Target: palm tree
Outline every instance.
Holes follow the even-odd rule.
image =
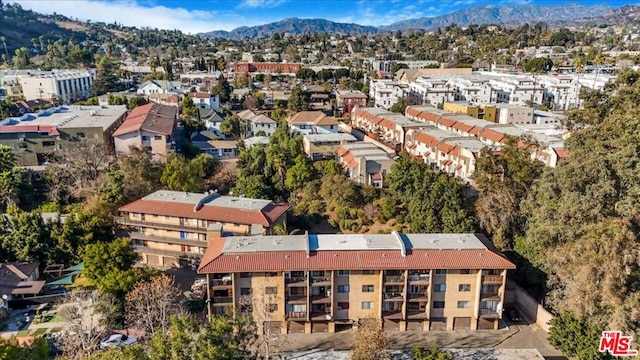
[[[273,234],[276,235],[294,235],[300,232],[302,231],[299,229],[294,229],[290,232],[288,232],[287,222],[282,222],[284,223],[277,224],[273,229]]]
[[[156,56],[155,56],[150,59],[149,65],[151,68],[153,73],[155,74],[156,72],[156,68],[160,66],[160,61],[158,57]]]
[[[0,43],[1,41],[4,47],[5,55],[7,60],[6,60],[7,62],[9,58],[8,51],[6,43],[6,38],[4,36],[0,36]]]

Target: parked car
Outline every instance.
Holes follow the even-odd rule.
[[[137,341],[137,337],[129,336],[121,334],[114,334],[100,342],[101,349],[116,348],[123,347],[129,345],[135,344]]]
[[[508,313],[509,315],[510,320],[513,322],[521,321],[521,319],[517,310],[513,308],[511,308]]]

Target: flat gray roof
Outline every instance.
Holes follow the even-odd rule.
[[[207,193],[194,193],[174,191],[164,190],[160,190],[144,197],[145,200],[150,200],[165,201],[195,205],[202,201],[204,206],[211,206],[252,210],[260,210],[270,204],[270,200],[257,199],[227,196],[223,196],[216,193],[209,194]]]
[[[125,105],[96,106],[74,106],[62,106],[45,110],[35,114],[26,114],[19,118],[8,118],[9,122],[7,125],[53,125],[60,129],[69,128],[101,128],[105,130],[113,125],[119,118],[127,113],[127,109]]]
[[[345,133],[329,133],[327,134],[307,134],[303,135],[303,138],[310,142],[333,141],[358,141],[353,135]]]
[[[449,140],[446,140],[447,143],[452,144],[463,147],[475,153],[479,153],[482,148],[487,147],[487,144],[483,143],[478,139],[474,137],[468,137],[466,138],[457,138]]]
[[[474,234],[405,234],[394,233],[390,234],[324,234],[290,235],[279,236],[273,235],[238,236],[225,238],[225,244],[223,252],[234,253],[292,251],[305,251],[307,247],[311,251],[365,250],[401,250],[403,245],[407,250],[416,249],[441,249],[445,250],[470,249],[487,249],[486,245]]]

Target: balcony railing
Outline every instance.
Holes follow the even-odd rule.
[[[307,278],[305,277],[288,277],[286,278],[285,279],[285,283],[290,286],[297,286],[297,285],[301,286],[305,286],[307,282]]]
[[[427,301],[428,299],[428,295],[425,293],[427,292],[421,292],[417,293],[408,293],[407,295],[409,300],[422,300]]]
[[[329,311],[316,311],[311,313],[311,320],[317,320],[315,321],[322,320],[329,320],[331,319],[331,315]]]
[[[479,315],[484,318],[495,318],[493,319],[500,317],[497,315],[499,315],[497,311],[492,309],[480,309],[479,311]]]
[[[114,217],[114,219],[117,224],[124,225],[145,227],[156,228],[174,230],[196,232],[206,234],[207,232],[207,227],[199,226],[194,226],[187,224],[180,225],[176,224],[168,224],[156,222],[146,221],[132,220],[127,217]]]
[[[383,295],[384,300],[401,301],[405,300],[404,299],[403,293],[396,292],[392,292],[388,293],[384,292]]]
[[[311,302],[317,304],[323,304],[330,303],[331,301],[331,299],[329,295],[327,294],[323,295],[312,295],[310,298]]]
[[[485,283],[498,283],[502,284],[503,282],[503,276],[501,275],[483,275],[482,278],[482,282]]]
[[[225,287],[232,286],[232,280],[228,279],[215,279],[211,280],[211,286],[216,287]]]
[[[323,276],[319,277],[312,277],[311,280],[312,285],[329,284],[331,283],[331,277],[329,276]]]
[[[122,234],[131,238],[131,239],[146,240],[156,242],[166,243],[173,244],[181,244],[199,247],[207,247],[207,241],[205,240],[200,241],[191,239],[175,238],[171,237],[167,237],[145,234],[141,232],[131,232],[119,232]]]
[[[224,297],[216,296],[218,297],[213,297],[213,303],[216,304],[232,304],[233,302],[233,298],[231,297]]]
[[[415,283],[419,282],[422,283],[428,283],[430,280],[430,276],[427,274],[423,274],[425,275],[409,275],[408,280],[410,281],[408,282]]]
[[[191,252],[171,250],[160,249],[152,248],[146,246],[133,244],[134,249],[139,252],[160,255],[175,257],[202,257],[203,254]]]
[[[287,319],[298,319],[305,320],[307,317],[307,312],[290,312],[285,314]]]
[[[402,311],[400,310],[396,310],[384,311],[383,309],[382,317],[386,319],[401,319],[403,318]]]
[[[402,275],[387,275],[385,276],[384,277],[384,282],[387,283],[404,283],[404,276]]]
[[[307,296],[305,295],[290,295],[288,296],[286,301],[290,303],[296,303],[305,302],[305,304],[307,300]]]
[[[500,294],[497,292],[482,292],[481,295],[481,300],[497,300],[500,298]]]
[[[425,319],[428,317],[426,311],[424,310],[407,310],[407,318],[410,319]]]

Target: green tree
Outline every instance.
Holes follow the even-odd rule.
[[[128,102],[129,110],[131,110],[138,106],[144,105],[148,103],[148,101],[143,97],[139,96],[135,96],[128,99]]]
[[[23,360],[49,360],[49,346],[47,342],[44,338],[36,338],[30,345],[19,345],[17,339],[8,339],[0,338],[0,359]]]
[[[1,255],[5,261],[16,261],[39,262],[43,264],[49,264],[52,259],[49,258],[49,252],[53,247],[51,239],[49,235],[49,231],[40,214],[21,211],[13,205],[8,207],[6,215],[2,217],[2,227],[0,230],[0,246],[3,250]]]
[[[211,92],[219,96],[221,102],[229,102],[232,90],[232,89],[227,80],[223,75],[220,75],[217,81],[217,84],[213,87]]]
[[[404,98],[400,98],[391,106],[390,110],[391,112],[400,113],[404,113],[404,112],[406,108],[405,100]]]
[[[414,360],[453,360],[453,356],[449,353],[441,351],[438,347],[434,346],[427,350],[423,348],[417,346],[413,348],[411,353]]]
[[[298,86],[297,86],[292,89],[288,104],[288,109],[293,112],[297,112],[309,109],[310,98],[310,94]]]
[[[315,71],[310,68],[300,68],[296,74],[296,78],[306,80],[315,80],[317,77],[317,73],[316,75]]]
[[[483,148],[480,153],[476,162],[476,169],[473,176],[479,195],[475,205],[476,213],[481,227],[491,235],[496,246],[501,249],[511,249],[517,236],[524,236],[525,226],[525,221],[520,208],[520,202],[527,197],[534,183],[542,175],[543,165],[536,159],[532,159],[530,149],[537,145],[519,146],[519,142],[527,144],[526,139],[509,138],[501,150],[501,154],[497,155],[489,148]]]
[[[584,318],[579,319],[574,317],[571,313],[566,313],[552,319],[550,322],[551,327],[548,335],[548,339],[551,345],[552,345],[561,351],[563,355],[573,358],[588,360],[610,359],[611,358],[608,354],[599,352],[599,340],[603,331],[592,325]]]
[[[523,64],[523,68],[528,72],[535,73],[545,73],[550,72],[553,66],[553,62],[551,59],[538,57],[539,58],[534,58],[528,61]]]
[[[264,199],[270,199],[271,197],[270,189],[265,185],[265,178],[261,175],[252,175],[245,177],[239,177],[234,188],[233,187],[232,191],[235,196],[244,196],[249,198]]]
[[[159,182],[168,190],[191,192],[202,192],[206,190],[206,181],[214,175],[218,167],[217,161],[212,157],[205,154],[202,154],[193,159],[187,161],[183,156],[176,155],[172,155],[168,158]]]
[[[182,101],[181,108],[181,114],[183,119],[191,119],[198,118],[198,110],[190,96],[185,96]]]
[[[12,59],[13,67],[17,69],[24,69],[28,67],[31,63],[30,52],[26,47],[21,47],[15,50],[15,54]]]
[[[110,92],[116,92],[122,89],[121,83],[115,74],[114,65],[110,60],[103,56],[97,64],[96,76],[95,80],[93,84],[93,93],[96,95],[101,95]]]
[[[304,155],[301,154],[296,157],[293,165],[287,170],[286,175],[285,186],[290,189],[293,190],[301,189],[305,184],[313,178],[314,174],[314,170],[309,161]]]
[[[156,358],[151,356],[147,354],[142,346],[135,344],[137,345],[109,349],[105,351],[96,352],[85,358],[87,360],[155,360]]]
[[[228,136],[232,136],[237,139],[241,138],[245,133],[246,127],[243,120],[236,115],[232,116],[227,116],[223,121],[220,126],[220,131],[224,134]]]
[[[150,152],[136,147],[130,147],[129,157],[119,158],[118,168],[123,177],[122,180],[122,204],[136,200],[160,189],[162,185],[160,180],[164,171],[164,164],[153,161]],[[115,183],[112,187],[118,188],[120,186]],[[117,177],[113,177],[113,181],[117,181]]]
[[[134,251],[131,247],[128,240],[124,239],[119,239],[108,243],[100,242],[87,245],[85,249],[84,261],[85,263],[84,274],[99,290],[105,293],[112,294],[119,298],[123,299],[125,295],[137,281],[141,279],[141,275],[139,271],[133,269],[133,265],[139,260],[139,254]]]
[[[390,71],[393,74],[395,74],[398,70],[403,69],[408,69],[408,65],[404,63],[396,63],[391,66]]]

